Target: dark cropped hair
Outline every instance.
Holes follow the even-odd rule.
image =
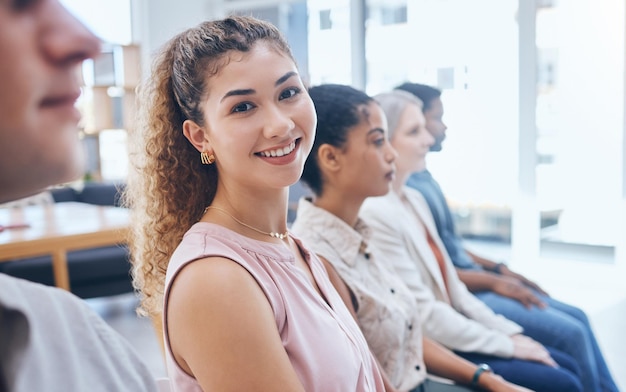
[[[423,112],[431,108],[431,104],[433,100],[440,97],[442,92],[438,89],[434,87],[426,85],[414,83],[405,82],[394,89],[406,91],[414,95],[420,99],[423,103]]]
[[[317,158],[319,147],[325,143],[342,149],[346,142],[348,134],[351,128],[359,124],[369,114],[361,107],[375,101],[365,93],[347,85],[326,84],[310,88],[309,93],[315,107],[318,119],[314,144],[310,153],[307,158],[301,179],[307,184],[316,195],[321,195],[323,190],[323,181]]]

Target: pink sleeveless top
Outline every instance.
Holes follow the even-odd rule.
[[[203,391],[195,378],[184,371],[175,361],[170,346],[166,317],[169,291],[179,271],[188,264],[201,258],[218,256],[228,258],[244,267],[255,279],[265,294],[274,312],[277,329],[282,339],[283,345],[306,392],[351,392],[384,391],[381,375],[359,328],[332,285],[320,260],[306,249],[297,238],[291,236],[301,249],[319,288],[329,302],[322,298],[295,264],[295,258],[288,248],[280,245],[254,240],[215,224],[200,222],[191,227],[172,256],[167,270],[164,303],[164,332],[167,368],[173,392]]]

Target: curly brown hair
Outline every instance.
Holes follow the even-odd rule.
[[[136,129],[130,132],[130,156],[131,168],[124,197],[125,205],[131,209],[131,228],[129,240],[131,255],[133,282],[141,297],[140,314],[155,316],[162,312],[165,276],[170,257],[188,229],[200,219],[206,206],[210,205],[216,193],[218,172],[215,165],[202,165],[199,153],[183,134],[183,122],[189,119],[202,126],[205,122],[200,105],[207,97],[210,80],[228,63],[228,53],[232,51],[249,52],[257,41],[261,40],[293,59],[289,46],[279,30],[271,24],[251,17],[232,16],[221,20],[204,22],[179,34],[166,43],[154,60],[150,77],[138,89],[138,119]]]

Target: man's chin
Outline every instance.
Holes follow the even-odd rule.
[[[430,148],[430,151],[433,152],[437,152],[442,150],[442,144],[445,139],[445,134],[438,137],[435,136],[435,140],[433,144]]]
[[[440,142],[436,144],[434,144],[430,147],[430,151],[433,152],[438,152],[442,150],[442,143]]]
[[[67,155],[54,161],[50,161],[47,166],[47,170],[42,171],[43,176],[40,182],[42,185],[51,186],[72,182],[81,178],[85,173],[85,155],[82,149],[76,149],[67,151]]]

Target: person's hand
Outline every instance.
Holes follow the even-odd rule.
[[[504,379],[499,375],[492,373],[484,373],[480,375],[478,386],[487,391],[494,392],[534,392],[531,390],[526,388],[509,382]]]
[[[521,302],[525,307],[530,309],[532,306],[536,306],[542,309],[548,305],[540,299],[534,292],[520,281],[512,277],[504,276],[498,276],[498,280],[493,286],[493,291],[501,295]]]
[[[556,368],[558,365],[551,356],[547,349],[541,344],[529,337],[521,334],[510,336],[514,344],[514,351],[513,356],[516,358],[538,362]]]
[[[513,278],[517,280],[526,286],[536,291],[542,295],[549,296],[546,291],[543,290],[539,285],[520,274],[510,270],[506,264],[501,264],[499,268],[499,273],[503,276]]]

